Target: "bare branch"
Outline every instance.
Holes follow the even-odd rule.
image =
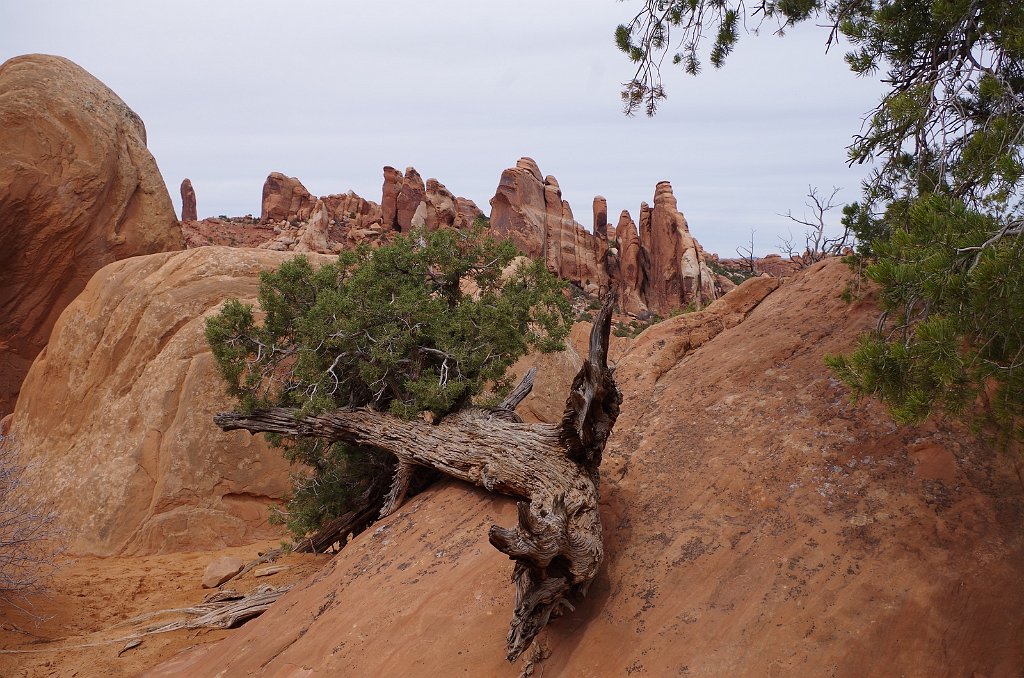
[[[63,534],[58,524],[56,512],[24,487],[24,479],[29,467],[23,462],[15,440],[0,434],[0,607],[10,605],[32,616],[32,597],[45,591],[57,567],[57,561],[63,550]]]
[[[801,217],[797,217],[790,211],[783,216],[804,227],[804,244],[801,250],[793,244],[793,236],[791,232],[787,238],[780,238],[780,250],[802,269],[806,268],[828,257],[842,255],[846,249],[853,245],[853,239],[849,229],[845,227],[841,235],[833,237],[827,235],[826,214],[838,206],[835,199],[841,189],[835,186],[827,198],[820,194],[818,188],[809,186],[805,205],[811,214],[806,213]]]

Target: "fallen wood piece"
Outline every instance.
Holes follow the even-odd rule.
[[[277,548],[273,548],[262,554],[260,554],[258,558],[246,564],[238,575],[239,577],[244,575],[255,567],[262,564],[276,561],[284,553],[283,549]]]
[[[254,571],[253,576],[256,577],[263,577],[270,576],[289,569],[291,568],[288,566],[280,565],[260,569]]]
[[[518,499],[518,525],[509,529],[493,525],[488,533],[491,544],[514,560],[515,609],[507,638],[507,659],[515,661],[550,619],[574,608],[569,598],[586,595],[604,556],[598,492],[599,469],[605,444],[618,415],[621,397],[607,360],[613,298],[608,299],[592,326],[589,355],[572,383],[561,424],[527,424],[511,409],[464,408],[435,424],[416,419],[408,420],[368,408],[341,408],[305,417],[296,409],[273,408],[247,413],[219,413],[213,421],[226,431],[242,429],[299,438],[316,438],[390,452],[404,465],[428,467],[450,476]],[[345,528],[355,523],[353,514],[338,519]],[[330,544],[310,541],[310,548],[327,548]],[[517,389],[509,404],[526,395]],[[334,540],[343,530],[328,532]],[[400,491],[405,477],[398,477]]]
[[[192,612],[200,612],[194,619],[181,620],[144,629],[144,635],[168,632],[183,629],[214,628],[231,628],[262,614],[282,595],[292,587],[289,585],[278,588],[263,585],[241,598],[208,603],[188,609]]]
[[[211,601],[189,608],[179,608],[154,611],[118,623],[108,628],[114,628],[171,614],[185,614],[195,617],[149,627],[130,635],[89,643],[70,645],[60,645],[39,649],[12,650],[0,649],[0,654],[37,654],[89,648],[118,643],[126,643],[118,655],[141,644],[143,637],[167,632],[205,628],[225,629],[234,627],[263,613],[279,598],[290,589],[291,584],[277,588],[263,585],[246,595],[231,590],[213,592],[207,599]]]
[[[120,657],[124,653],[129,650],[137,647],[142,644],[142,638],[133,638],[128,640],[124,646],[118,651],[117,656]]]

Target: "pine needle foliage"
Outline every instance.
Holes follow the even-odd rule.
[[[1016,237],[985,247],[996,225],[994,218],[966,208],[963,202],[946,195],[929,194],[916,199],[894,219],[891,237],[873,241],[875,256],[865,273],[880,286],[884,314],[879,330],[861,336],[857,348],[848,355],[830,356],[826,361],[856,394],[876,397],[889,405],[894,418],[903,423],[919,422],[937,410],[983,423],[993,423],[1000,443],[1024,439],[1024,239]]]
[[[571,309],[561,282],[536,261],[504,273],[518,253],[510,241],[499,242],[478,228],[465,231],[442,229],[431,233],[416,231],[398,236],[388,245],[342,252],[337,261],[316,268],[301,255],[260,276],[257,308],[232,299],[207,322],[206,337],[230,392],[245,411],[274,406],[297,408],[306,415],[340,407],[369,407],[407,418],[429,414],[436,420],[474,401],[499,398],[510,386],[509,366],[530,350],[558,350],[570,326]],[[316,529],[330,519],[379,500],[387,487],[393,461],[378,451],[338,444],[328,447],[309,441],[283,442],[287,457],[311,470],[295,476],[294,493],[282,518],[297,537]]]

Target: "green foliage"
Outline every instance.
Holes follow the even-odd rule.
[[[413,232],[375,250],[367,248],[342,253],[336,261],[316,269],[301,255],[260,276],[259,311],[234,299],[207,322],[206,336],[229,390],[244,410],[273,406],[295,407],[306,415],[344,406],[367,406],[409,418],[429,411],[437,419],[481,397],[492,397],[511,386],[507,368],[531,349],[548,351],[560,348],[569,328],[571,309],[560,282],[537,261],[520,267],[507,277],[502,272],[518,254],[511,244],[486,237],[480,228],[467,232],[444,229],[431,233]],[[310,475],[298,475],[285,521],[297,536],[317,528],[325,521],[357,506],[390,470],[390,462],[378,453],[336,445],[329,449],[307,440],[286,444],[286,455],[310,469]],[[464,285],[473,285],[479,293],[465,294]]]
[[[622,91],[628,114],[642,105],[652,115],[664,95],[658,67],[665,52],[677,44],[674,62],[696,75],[705,36],[713,36],[710,60],[718,68],[736,45],[738,18],[774,22],[780,34],[790,25],[812,18],[830,28],[828,44],[843,36],[851,46],[845,61],[856,74],[873,77],[882,70],[888,90],[848,148],[850,162],[874,165],[860,201],[844,208],[843,224],[857,239],[855,262],[879,285],[886,315],[878,332],[862,337],[858,348],[848,356],[831,357],[829,363],[857,394],[881,398],[900,421],[918,421],[939,409],[959,416],[983,411],[1006,440],[1024,440],[1024,354],[1019,327],[1023,325],[1021,257],[1024,210],[1020,196],[1024,181],[1024,3],[1014,0],[835,0],[770,0],[745,13],[747,6],[733,0],[672,0],[648,3],[629,24],[617,27],[614,42],[638,65],[635,77]]]
[[[937,408],[958,416],[975,413],[974,403],[980,398],[989,406],[978,411],[1000,430],[1003,442],[1024,438],[1024,241],[1016,236],[985,246],[998,222],[992,216],[968,209],[963,202],[949,196],[929,194],[915,200],[898,215],[891,238],[875,241],[876,259],[866,268],[866,275],[881,286],[881,300],[888,316],[882,332],[862,336],[858,346],[850,355],[829,357],[828,363],[858,394],[874,396],[889,404],[894,417],[901,422],[919,422]]]
[[[628,324],[621,320],[617,321],[612,331],[614,336],[621,337],[636,338],[645,330],[650,327],[663,321],[665,319],[657,314],[646,314],[639,318],[631,319]],[[687,307],[673,311],[670,317],[675,317],[682,314],[689,313],[699,310],[699,305],[692,301]]]
[[[708,259],[706,263],[710,269],[715,273],[725,277],[738,286],[752,277],[756,275],[748,269],[738,271],[733,269],[727,268],[716,261]]]

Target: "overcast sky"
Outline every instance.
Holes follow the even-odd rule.
[[[316,195],[352,190],[379,203],[383,165],[415,166],[425,178],[434,176],[456,194],[472,198],[486,213],[502,170],[526,154],[557,179],[579,222],[590,229],[592,197],[605,195],[613,222],[623,208],[636,217],[640,201],[652,201],[656,182],[669,179],[693,233],[707,249],[728,256],[754,232],[758,251],[774,251],[791,226],[779,213],[802,212],[807,186],[842,187],[841,200],[855,200],[864,169],[847,169],[845,147],[881,91],[878,82],[854,78],[842,61],[842,48],[824,55],[825,30],[808,25],[780,39],[770,34],[744,36],[724,68],[693,78],[677,72],[667,73],[668,98],[655,119],[623,117],[618,93],[634,69],[613,44],[612,30],[640,7],[640,0],[519,0],[515,2],[378,0],[323,2],[132,1],[4,0],[0,5],[0,60],[35,51],[69,57],[108,85],[145,120],[150,145],[178,210],[181,178],[192,178],[200,216],[259,214],[262,183],[271,170],[298,177]]]

